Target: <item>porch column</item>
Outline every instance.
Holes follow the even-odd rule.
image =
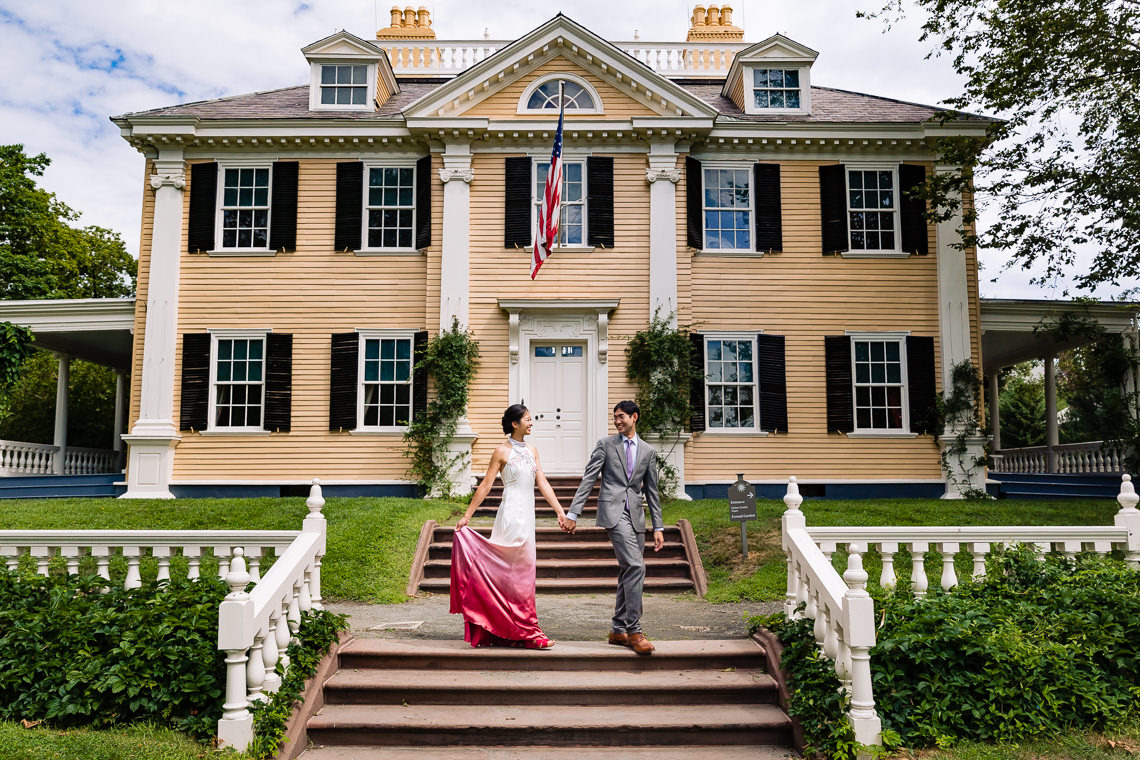
[[[125,407],[126,397],[126,378],[123,372],[115,370],[116,387],[112,449],[116,452],[121,454],[123,447],[122,436],[126,411]],[[121,456],[115,465],[122,465]]]
[[[672,324],[676,324],[676,312],[678,307],[677,278],[677,234],[676,185],[682,175],[677,168],[677,156],[674,142],[652,143],[648,159],[649,167],[646,171],[646,178],[650,185],[650,318],[659,309],[662,316],[669,317]]]
[[[461,329],[466,329],[469,322],[469,307],[470,183],[474,180],[470,142],[447,142],[442,156],[444,167],[439,170],[439,177],[444,186],[440,275],[440,330],[449,330],[456,318]],[[467,494],[473,487],[471,472],[471,450],[477,437],[465,414],[458,419],[456,431],[448,448],[448,455],[457,462],[449,476],[451,491],[460,494]]]
[[[1056,448],[1059,444],[1059,437],[1057,419],[1057,395],[1055,371],[1055,358],[1052,354],[1044,358],[1044,368],[1046,419],[1047,472],[1055,474],[1058,470],[1057,455]]]
[[[56,448],[53,463],[53,472],[57,475],[65,474],[68,417],[70,356],[61,352],[58,356],[58,365],[53,444]]]
[[[990,429],[992,438],[992,444],[991,448],[993,452],[1000,452],[1001,448],[1000,427],[998,372],[996,371],[989,376],[989,388],[988,392],[989,398]]]
[[[185,179],[185,165],[181,150],[162,150],[155,162],[155,173],[150,176],[149,183],[155,194],[149,271],[146,285],[145,322],[139,416],[129,434],[122,436],[128,445],[127,491],[120,498],[173,498],[170,488],[173,465],[173,450],[181,438],[173,419],[173,401],[177,339],[177,313]]]

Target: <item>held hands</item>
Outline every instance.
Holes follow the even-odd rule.
[[[558,516],[559,525],[566,533],[574,534],[577,524],[576,520],[571,519],[563,514]]]
[[[660,551],[663,547],[664,543],[663,536],[663,531],[654,530],[654,551],[656,552]]]

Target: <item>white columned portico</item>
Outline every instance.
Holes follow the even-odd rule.
[[[141,377],[140,414],[129,434],[122,436],[128,445],[127,491],[120,498],[173,498],[170,488],[173,464],[173,449],[181,439],[174,421],[173,401],[177,337],[177,316],[185,167],[182,150],[162,150],[155,162],[155,174],[151,175],[149,183],[155,194],[150,262],[147,286],[144,349]]]
[[[53,444],[56,448],[53,464],[53,473],[61,476],[65,471],[65,465],[67,442],[69,391],[70,355],[61,352],[58,356],[58,365]]]
[[[999,394],[998,372],[996,370],[989,375],[989,386],[988,390],[989,402],[990,432],[992,440],[992,450],[998,453],[1001,449]]]
[[[1057,449],[1059,442],[1059,435],[1057,415],[1057,396],[1055,362],[1056,358],[1053,354],[1045,355],[1044,363],[1045,403],[1046,429],[1046,472],[1053,473],[1058,472]]]
[[[116,387],[112,449],[121,455],[123,447],[122,435],[124,426],[126,411],[125,405],[127,393],[126,377],[124,373],[116,370],[115,373]],[[118,466],[122,465],[121,457],[117,461]]]
[[[677,300],[677,258],[676,185],[682,176],[677,167],[677,155],[674,142],[652,143],[648,157],[649,167],[646,171],[646,178],[650,186],[650,317],[659,310],[662,316],[668,316],[672,324],[676,324]]]
[[[439,171],[439,177],[444,186],[441,250],[440,291],[440,331],[449,330],[455,320],[461,329],[466,329],[469,322],[469,301],[470,187],[474,174],[471,165],[472,156],[469,142],[447,142],[442,157],[444,166]],[[457,428],[448,447],[450,457],[456,462],[450,474],[451,489],[461,494],[468,492],[474,485],[471,473],[471,457],[472,447],[477,437],[465,413],[457,422]]]

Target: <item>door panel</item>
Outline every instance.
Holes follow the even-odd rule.
[[[527,398],[534,424],[530,440],[539,451],[544,470],[551,474],[577,474],[584,468],[587,453],[586,426],[587,370],[584,344],[558,341],[532,341],[530,351],[530,388]]]

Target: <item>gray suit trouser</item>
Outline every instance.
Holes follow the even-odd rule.
[[[634,530],[629,510],[623,510],[622,516],[613,528],[607,529],[607,533],[612,543],[619,567],[615,611],[612,622],[613,631],[620,633],[637,633],[641,631],[640,620],[642,612],[642,594],[645,575],[644,549],[645,545],[645,533]]]

